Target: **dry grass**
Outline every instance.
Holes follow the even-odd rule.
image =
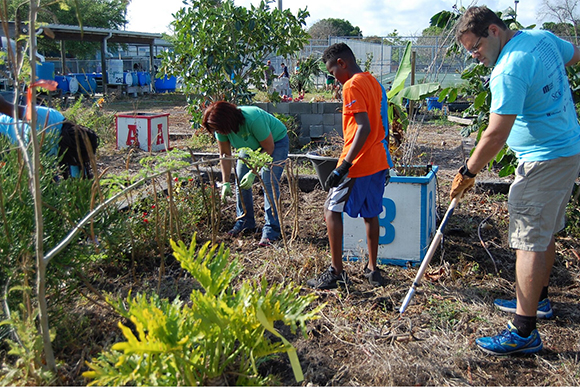
[[[416,270],[392,266],[382,267],[390,281],[385,288],[373,289],[362,278],[364,262],[346,262],[345,267],[353,283],[350,288],[331,291],[316,291],[320,302],[327,303],[319,319],[311,324],[308,339],[298,337],[294,339],[306,376],[306,383],[317,385],[579,385],[580,358],[578,298],[579,288],[579,262],[571,255],[561,255],[555,267],[550,290],[555,312],[555,319],[537,322],[546,348],[539,355],[504,358],[490,357],[477,349],[474,342],[477,337],[496,334],[505,327],[510,316],[491,307],[495,297],[513,297],[513,278],[514,256],[505,243],[505,203],[497,204],[496,199],[484,194],[471,194],[453,217],[444,246],[434,257],[423,286],[403,316],[399,314],[398,309],[414,278]],[[255,244],[255,236],[248,236],[239,241],[247,278],[266,278],[272,282],[291,281],[302,283],[329,266],[329,254],[323,246],[296,244],[286,251],[281,248],[262,249],[246,252],[243,244]],[[481,245],[476,230],[479,224],[492,210],[495,215],[487,221],[493,224],[482,235],[499,268],[497,275],[490,258]],[[282,374],[282,384],[293,383],[286,364],[272,371]],[[567,250],[580,247],[576,243]]]

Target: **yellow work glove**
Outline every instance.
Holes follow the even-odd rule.
[[[465,164],[459,171],[456,175],[453,181],[450,193],[450,200],[452,200],[457,196],[459,200],[463,197],[464,193],[473,187],[475,183],[475,178],[476,174],[473,174],[468,170]]]
[[[242,178],[239,183],[239,188],[242,189],[247,189],[251,188],[254,181],[256,177],[256,175],[250,171],[246,174]]]

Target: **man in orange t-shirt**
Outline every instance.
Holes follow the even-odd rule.
[[[387,99],[384,89],[372,75],[361,70],[350,48],[345,43],[338,43],[327,48],[322,57],[327,69],[343,86],[343,127],[344,147],[336,169],[329,176],[324,187],[329,191],[324,210],[328,233],[332,262],[330,268],[317,277],[307,281],[308,286],[319,289],[330,289],[350,283],[343,268],[342,259],[343,228],[342,213],[345,212],[352,217],[363,217],[367,234],[367,240],[369,259],[364,271],[365,276],[373,286],[382,286],[386,283],[377,264],[379,229],[378,215],[383,211],[382,199],[384,188],[388,181],[388,170],[391,164],[388,146]]]

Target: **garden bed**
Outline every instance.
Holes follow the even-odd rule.
[[[507,245],[507,205],[505,195],[475,189],[466,195],[447,226],[444,241],[433,258],[424,282],[404,315],[400,317],[398,309],[414,278],[416,269],[387,265],[382,266],[388,283],[384,288],[372,289],[363,276],[364,260],[344,263],[353,284],[348,290],[316,291],[304,288],[302,294],[315,293],[318,297],[315,305],[325,304],[318,320],[309,323],[306,339],[282,326],[275,326],[296,348],[305,378],[304,383],[296,383],[286,355],[274,356],[260,363],[259,373],[276,374],[282,385],[573,385],[578,383],[580,328],[580,268],[578,240],[563,233],[557,239],[558,258],[552,274],[550,294],[556,316],[551,320],[537,322],[546,348],[537,356],[500,359],[485,355],[474,346],[475,337],[498,333],[512,316],[493,309],[493,298],[513,297],[514,255]],[[90,266],[79,281],[77,274],[62,279],[61,289],[73,289],[68,300],[49,316],[57,334],[54,344],[57,359],[60,363],[58,380],[52,384],[83,385],[89,381],[80,375],[88,369],[84,363],[123,338],[117,322],[129,323],[108,306],[103,296],[119,298],[140,292],[158,294],[171,300],[178,296],[187,302],[196,282],[181,269],[169,250],[156,244],[154,230],[138,213],[143,234],[120,235],[116,254],[101,250],[100,261]],[[329,267],[330,258],[323,208],[326,193],[320,188],[298,194],[298,203],[291,204],[289,186],[282,184],[287,243],[280,241],[268,248],[257,248],[261,233],[249,232],[237,238],[227,236],[235,217],[235,203],[231,198],[224,204],[216,242],[223,242],[240,261],[243,271],[238,281],[266,279],[270,283],[302,283]],[[447,207],[450,182],[465,157],[463,141],[456,127],[433,121],[420,126],[415,149],[417,164],[437,164],[436,215],[439,220]],[[110,175],[135,174],[142,168],[138,161],[150,155],[140,149],[117,151],[109,141],[99,151],[98,168]],[[192,133],[184,106],[142,109],[148,112],[169,112],[170,132]],[[256,217],[259,224],[263,223],[262,190],[255,184]],[[201,219],[198,240],[208,240],[207,219]],[[192,146],[191,139],[179,138],[172,142],[172,146],[185,149]],[[147,235],[151,238],[138,249],[131,249],[131,238],[143,238]],[[492,171],[478,174],[478,181],[496,178]],[[3,351],[5,366],[14,361]],[[151,202],[138,208],[151,213]],[[188,244],[191,235],[182,238]],[[186,207],[194,206],[189,202],[183,202]],[[210,146],[205,151],[216,152]]]

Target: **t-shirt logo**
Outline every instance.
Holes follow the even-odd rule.
[[[352,102],[346,104],[345,107],[348,108],[352,107],[357,101],[358,100],[355,100],[351,101]]]

